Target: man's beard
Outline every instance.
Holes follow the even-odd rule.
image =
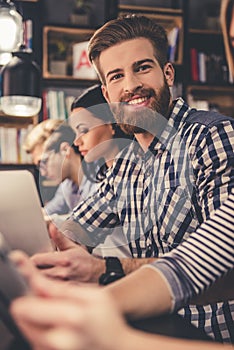
[[[111,108],[116,120],[116,121],[124,132],[130,135],[148,132],[153,133],[157,131],[162,125],[162,120],[165,125],[165,119],[168,119],[169,108],[171,96],[169,88],[166,82],[156,95],[155,90],[149,89],[141,89],[133,93],[142,96],[149,96],[154,99],[150,107],[150,108],[139,107],[134,109],[131,105],[129,109],[124,101],[119,102],[121,103],[111,105]]]

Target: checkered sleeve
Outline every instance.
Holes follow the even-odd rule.
[[[103,242],[108,234],[110,234],[115,227],[119,225],[119,219],[117,214],[116,203],[116,196],[113,187],[113,180],[112,169],[110,169],[107,174],[105,180],[100,183],[97,187],[96,192],[86,199],[80,203],[74,208],[69,220],[79,224],[87,233],[92,242],[93,246],[95,246]]]
[[[193,195],[194,209],[200,222],[201,223],[209,219],[214,211],[220,207],[223,202],[227,199],[232,187],[234,187],[234,120],[221,118],[218,117],[209,123],[196,122],[191,124],[188,138],[189,152],[194,174],[195,185]],[[234,307],[234,301],[229,301],[206,305],[203,307],[196,305],[189,305],[179,311],[179,313],[196,326],[205,330],[207,334],[213,337],[218,341],[223,341],[227,342],[234,341],[233,327]],[[196,137],[191,137],[191,132]],[[220,249],[224,248],[221,245]]]
[[[197,211],[201,222],[209,218],[211,213],[219,207],[227,198],[233,186],[234,188],[234,121],[227,120],[217,123],[212,126],[201,126],[197,124],[192,126],[192,133],[197,133],[197,135],[190,144],[189,152],[190,152],[192,164],[195,176],[196,193],[198,204],[198,206],[202,209]]]

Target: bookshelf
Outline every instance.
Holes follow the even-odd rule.
[[[70,112],[70,106],[75,97],[82,93],[84,88],[96,83],[98,79],[97,75],[94,69],[91,65],[88,59],[87,46],[88,41],[94,32],[94,29],[59,26],[51,26],[45,25],[43,28],[43,57],[42,68],[44,86],[43,93],[43,119],[51,118],[63,120],[67,118]],[[78,75],[76,71],[76,66],[80,67]]]
[[[0,108],[0,169],[2,170],[10,168],[11,169],[17,168],[18,169],[26,168],[30,170],[34,167],[31,163],[31,159],[22,148],[23,141],[27,133],[38,123],[39,119],[38,115],[30,117],[16,117],[4,114],[1,110],[1,105]],[[23,1],[16,0],[15,4],[21,14],[23,15],[24,27],[28,29],[26,38],[26,29],[24,35],[24,42],[26,46],[36,52],[38,45],[38,40],[40,36],[40,1],[36,0],[21,0]],[[35,55],[38,59],[38,55]]]
[[[174,63],[176,70],[176,86],[174,96],[181,95],[190,103],[199,108],[200,101],[201,105],[219,109],[222,113],[234,116],[234,108],[233,103],[234,87],[233,83],[229,82],[225,65],[225,57],[223,41],[221,31],[218,25],[217,16],[213,19],[207,11],[207,5],[210,1],[197,2],[197,0],[133,0],[114,0],[101,2],[107,12],[110,4],[115,8],[116,14],[112,13],[112,17],[128,13],[140,13],[157,19],[167,30],[168,34],[176,28],[171,40],[175,50],[170,60]],[[16,1],[16,2],[22,3],[24,18],[32,20],[32,29],[33,35],[32,48],[37,62],[41,65],[43,82],[43,110],[39,117],[34,117],[30,119],[20,118],[16,120],[0,113],[0,127],[23,129],[29,128],[38,122],[49,117],[65,119],[69,112],[69,107],[73,99],[82,93],[84,89],[99,81],[89,76],[78,77],[73,74],[73,45],[88,40],[95,30],[97,26],[90,28],[73,26],[69,21],[57,22],[52,20],[52,14],[46,13],[46,9],[53,8],[54,0],[42,1],[32,0]],[[204,70],[204,62],[211,56],[211,67],[217,65],[217,69],[209,69],[211,75],[207,77]],[[194,79],[191,74],[196,65],[198,70],[198,78]],[[196,59],[195,64],[191,62],[191,49],[194,49]],[[68,14],[69,4],[61,4],[65,9],[64,16]],[[221,0],[214,0],[217,12]],[[203,62],[203,67],[199,73],[198,60],[199,55],[199,63]],[[92,23],[99,23],[97,27],[103,24],[96,20]],[[54,61],[60,61],[59,65],[54,64]],[[48,8],[46,3],[50,4]]]
[[[234,108],[233,104],[234,88],[233,81],[229,73],[225,53],[223,38],[219,22],[219,14],[221,1],[217,0],[213,5],[211,13],[210,3],[204,0],[204,3],[196,4],[196,0],[189,0],[187,7],[187,24],[185,37],[186,43],[186,49],[184,55],[185,62],[184,89],[184,96],[192,107],[198,108],[215,109],[226,115],[234,116]]]
[[[119,0],[119,14],[130,13],[141,13],[155,18],[169,31],[173,26],[179,28],[179,37],[177,43],[177,58],[170,60],[174,63],[176,70],[176,86],[174,97],[181,95],[188,103],[197,108],[214,108],[225,114],[234,116],[234,107],[233,102],[234,86],[229,78],[226,61],[222,34],[219,22],[219,16],[221,0],[203,0],[201,3],[196,0],[164,1],[159,0],[149,1],[137,0],[133,1],[129,0]]]
[[[38,122],[38,116],[30,117],[15,117],[6,115],[2,113],[0,115],[0,164],[31,164],[31,159],[29,155],[23,150],[22,145],[27,134]]]
[[[75,77],[73,73],[74,45],[83,42],[87,42],[90,38],[94,32],[94,29],[73,28],[69,27],[55,26],[44,26],[43,31],[43,79],[51,79],[59,80],[57,79],[68,80],[79,79]],[[86,80],[93,80],[95,78],[87,76],[82,79]],[[87,58],[83,56],[83,60],[86,60]],[[59,63],[57,67],[54,63]],[[88,64],[85,61],[84,64]]]

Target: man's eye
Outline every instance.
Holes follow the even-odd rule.
[[[151,66],[147,64],[148,65],[142,65],[137,68],[136,71],[143,71],[147,70],[151,68]]]
[[[119,73],[114,75],[110,78],[110,81],[121,79],[120,78],[124,75]]]

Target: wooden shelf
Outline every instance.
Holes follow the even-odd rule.
[[[15,0],[17,1],[30,2],[38,2],[40,0]]]
[[[26,127],[31,124],[36,125],[38,122],[38,116],[26,117],[18,117],[7,115],[0,111],[0,126],[15,127]]]
[[[118,7],[120,12],[124,11],[125,12],[129,10],[132,12],[148,12],[149,14],[155,12],[164,14],[177,15],[183,15],[183,13],[182,9],[177,9],[162,7],[143,6],[132,5],[128,5],[120,4]]]
[[[18,169],[27,170],[31,169],[35,171],[36,171],[36,168],[34,164],[30,163],[1,163],[0,161],[0,170],[11,170]]]
[[[195,28],[189,28],[189,34],[207,35],[222,35],[221,30],[213,30],[209,29]]]
[[[234,92],[234,86],[232,85],[188,85],[187,89],[189,92],[196,91],[219,92],[228,93],[233,94]]]
[[[98,80],[85,80],[77,79],[73,77],[69,76],[63,77],[59,76],[55,77],[54,76],[52,77],[44,78],[43,80],[43,84],[44,88],[55,87],[61,87],[61,89],[72,88],[77,89],[77,87],[80,88],[87,88],[99,82]]]
[[[186,93],[188,97],[188,94],[192,95],[195,101],[204,100],[208,101],[211,105],[217,106],[218,110],[225,115],[229,115],[233,117],[234,117],[233,94],[234,96],[234,86],[212,86],[208,85],[204,86],[198,85],[190,85],[186,87],[188,88]]]
[[[79,79],[76,79],[72,76],[73,72],[73,45],[77,43],[88,41],[94,32],[94,29],[88,29],[71,27],[53,26],[44,26],[43,31],[43,79],[58,79],[62,80],[75,79],[76,83]],[[54,59],[64,62],[65,66],[65,70],[71,70],[68,74],[65,73],[60,70],[61,74],[52,72],[51,63]]]

